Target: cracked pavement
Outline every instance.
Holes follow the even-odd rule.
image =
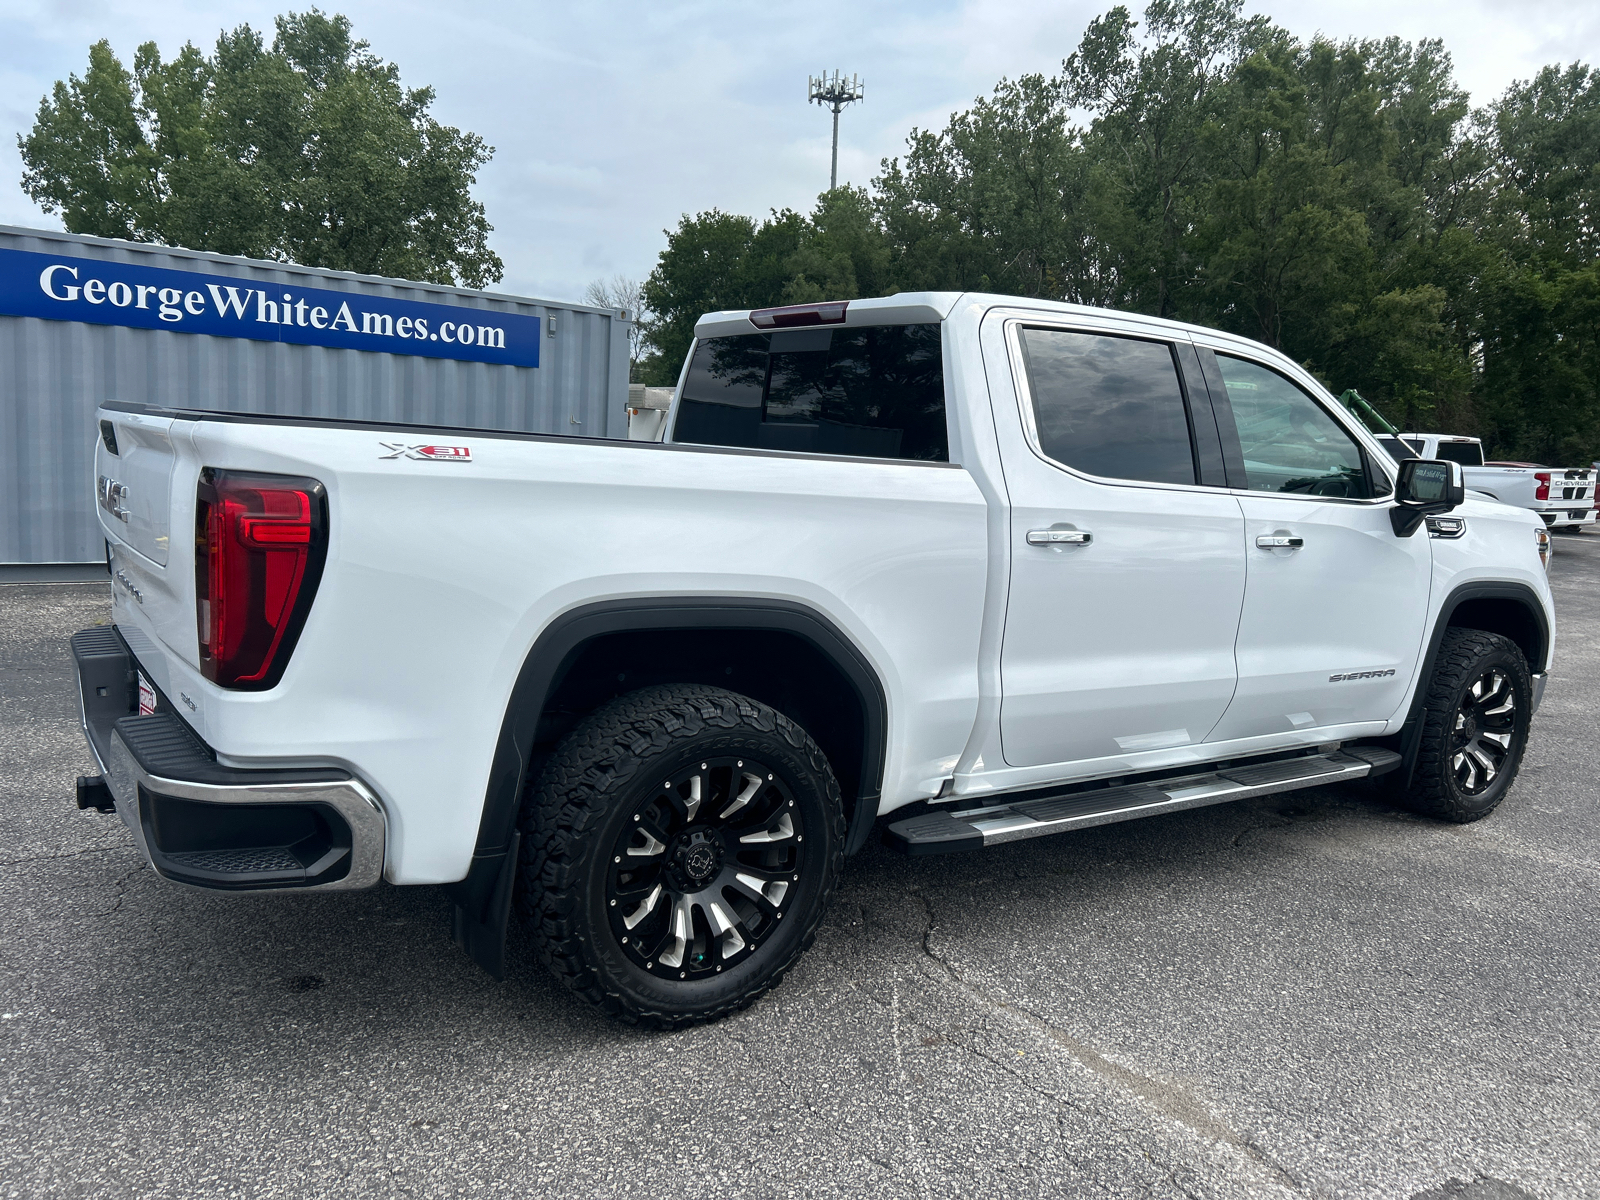
[[[1346,786],[1292,793],[954,856],[908,860],[874,847],[853,861],[814,948],[767,999],[723,1023],[666,1035],[610,1025],[549,980],[515,932],[511,977],[497,985],[471,966],[449,940],[447,899],[434,887],[301,897],[221,897],[173,888],[142,868],[118,820],[74,808],[72,779],[93,769],[76,722],[66,637],[109,616],[104,586],[0,587],[0,1196],[821,1196],[1394,1197],[1400,1200],[1552,1200],[1600,1193],[1600,942],[1594,919],[1600,884],[1600,756],[1593,733],[1600,707],[1600,533],[1557,539],[1558,661],[1519,782],[1495,816],[1465,828],[1422,821]]]

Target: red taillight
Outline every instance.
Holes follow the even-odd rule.
[[[845,323],[848,301],[838,301],[755,310],[748,315],[751,323],[761,329],[788,328]]]
[[[321,483],[308,478],[223,471],[207,468],[202,474],[197,494],[196,547],[196,598],[201,668],[205,677],[224,687],[257,691],[274,686],[282,675],[318,585],[326,552],[326,495]]]
[[[1551,474],[1547,472],[1537,472],[1534,477],[1537,481],[1535,498],[1539,500],[1548,500],[1550,496]]]

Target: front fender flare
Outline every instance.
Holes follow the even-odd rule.
[[[1511,600],[1527,610],[1537,631],[1537,650],[1529,659],[1534,674],[1548,669],[1551,640],[1550,619],[1537,592],[1527,584],[1514,581],[1475,581],[1461,584],[1449,592],[1437,615],[1423,656],[1406,719],[1398,735],[1394,735],[1395,747],[1402,755],[1402,763],[1396,778],[1401,788],[1408,788],[1411,783],[1419,750],[1425,692],[1436,663],[1440,645],[1455,613],[1465,602],[1482,599]]]

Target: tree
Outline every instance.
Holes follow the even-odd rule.
[[[642,382],[638,377],[644,342],[644,329],[647,318],[643,311],[642,284],[636,279],[617,274],[610,278],[592,281],[585,290],[584,303],[599,307],[621,310],[631,323],[629,331],[630,382]]]
[[[1100,298],[1090,241],[1084,237],[1085,163],[1077,131],[1070,125],[1059,81],[1032,74],[1015,81],[1001,80],[990,98],[978,98],[971,110],[954,115],[941,134],[912,130],[903,166],[898,158],[885,163],[882,175],[875,180],[877,213],[890,244],[895,273],[905,287],[997,291],[1049,297]]]
[[[1205,132],[1219,120],[1220,90],[1253,39],[1262,40],[1268,27],[1264,18],[1243,19],[1242,0],[1151,0],[1144,13],[1144,34],[1121,5],[1090,22],[1079,48],[1064,62],[1061,84],[1066,104],[1093,113],[1085,148],[1093,163],[1093,195],[1100,199],[1091,218],[1097,227],[1116,232],[1107,248],[1108,268],[1122,281],[1124,296],[1113,302],[1163,316],[1176,315],[1182,303],[1180,297],[1198,269],[1185,237],[1197,214],[1196,196],[1210,176]]]
[[[664,231],[669,242],[642,288],[642,303],[652,315],[646,334],[655,352],[645,363],[646,383],[672,384],[691,344],[695,322],[706,312],[781,304],[791,275],[790,260],[799,247],[805,219],[787,209],[759,225],[750,218],[714,210],[682,218],[676,231]]]
[[[851,299],[893,292],[888,244],[875,220],[871,198],[866,190],[844,186],[823,193],[801,233],[797,247],[782,268],[789,277],[783,287],[783,303],[806,303],[826,299]]]
[[[1600,72],[1576,63],[1565,68],[1549,66],[1527,81],[1520,81],[1482,115],[1490,145],[1493,192],[1485,234],[1501,252],[1481,281],[1483,388],[1495,441],[1517,455],[1551,462],[1586,462],[1600,455],[1600,203]]]
[[[920,290],[995,291],[1147,312],[1234,332],[1278,347],[1339,391],[1353,386],[1400,425],[1484,436],[1491,454],[1585,463],[1600,453],[1600,73],[1582,64],[1549,67],[1474,112],[1440,41],[1300,39],[1263,17],[1244,17],[1241,0],[1150,0],[1138,22],[1121,5],[1096,18],[1057,75],[1003,80],[937,131],[912,129],[902,156],[886,160],[870,188],[824,192],[809,217],[786,211],[765,222],[715,211],[681,221],[644,288],[657,317],[649,333],[664,373],[674,377],[702,311]]]
[[[350,20],[313,11],[278,17],[272,47],[248,24],[221,35],[210,58],[189,44],[165,63],[153,42],[139,47],[130,73],[104,40],[91,47],[87,72],[56,84],[41,104],[31,133],[18,139],[25,166],[23,189],[48,213],[59,214],[68,230],[408,279],[481,287],[502,277],[504,265],[486,243],[492,227],[469,190],[494,151],[479,136],[440,124],[430,114],[432,88],[402,88],[398,67],[371,54],[367,42],[352,39]]]

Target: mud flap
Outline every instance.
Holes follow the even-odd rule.
[[[473,960],[497,981],[505,979],[506,941],[520,846],[520,830],[513,830],[489,895],[482,903],[474,903],[470,896],[458,894],[452,920],[454,940]]]

